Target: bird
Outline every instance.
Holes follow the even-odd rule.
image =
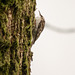
[[[36,17],[35,20],[35,25],[32,29],[32,46],[34,44],[36,40],[37,40],[44,29],[45,25],[45,20],[43,16],[41,14],[39,10],[39,13],[40,17]]]
[[[32,33],[31,46],[35,43],[35,42],[40,36],[45,27],[49,28],[50,29],[60,32],[65,33],[75,32],[75,29],[62,29],[49,24],[50,23],[45,23],[45,20],[43,16],[40,12],[39,10],[39,13],[40,17],[36,17],[34,22],[34,26],[32,28]],[[45,25],[46,25],[47,26],[45,26]]]

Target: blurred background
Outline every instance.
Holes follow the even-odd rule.
[[[62,33],[54,31],[47,27],[45,27],[45,28],[38,40],[36,41],[32,48],[33,56],[33,60],[31,64],[31,71],[32,69],[31,75],[75,75],[75,33]],[[41,13],[44,17],[46,22],[47,23],[56,27],[63,28],[61,29],[68,28],[66,29],[70,28],[68,29],[73,28],[75,28],[75,0],[36,0],[37,4],[38,11],[39,9]],[[36,11],[35,13],[37,17],[39,14],[37,10]]]

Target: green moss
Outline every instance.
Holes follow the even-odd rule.
[[[0,75],[2,72],[2,75],[9,75],[9,65],[7,63],[1,67],[0,68]]]
[[[12,50],[17,49],[18,45],[17,41],[14,41],[12,44],[11,49],[14,49]]]
[[[37,0],[0,0],[0,35],[1,33],[0,38],[0,75],[17,75],[18,72],[19,74],[20,75],[29,75],[30,71],[30,61],[32,61],[28,58],[32,56],[31,54],[31,50],[29,53],[29,49],[31,46],[32,32],[32,28],[34,24],[35,23],[33,23],[35,19],[34,15],[35,7],[36,3],[34,2]],[[11,30],[9,32],[9,27],[8,29],[7,25],[9,21],[8,16],[8,10],[11,10],[12,11],[11,15],[12,13],[12,25],[14,26],[11,26]],[[22,67],[20,67],[20,62],[21,62],[20,58],[21,58],[20,54],[21,48],[23,52]]]
[[[28,23],[26,24],[30,24],[30,17],[25,15],[25,21]]]
[[[11,47],[9,46],[11,46],[9,41],[0,39],[0,51],[2,51],[6,52],[7,49]]]

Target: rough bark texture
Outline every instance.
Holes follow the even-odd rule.
[[[32,28],[34,25],[35,16],[34,14],[36,2],[35,0],[0,0],[0,75],[30,75],[30,64],[32,56],[32,53],[30,49],[31,45],[32,32]]]

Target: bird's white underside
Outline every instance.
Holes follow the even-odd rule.
[[[37,17],[35,18],[36,20],[36,28],[38,28],[38,26],[41,20],[41,17]]]

